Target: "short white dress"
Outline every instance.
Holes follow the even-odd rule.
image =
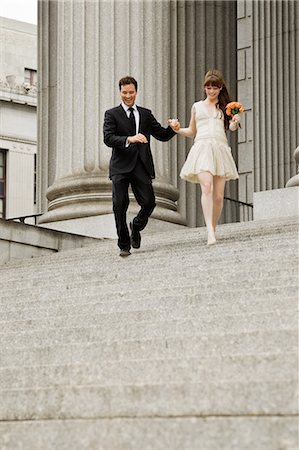
[[[213,176],[217,175],[223,177],[227,180],[233,180],[239,178],[236,166],[227,139],[224,127],[224,118],[223,113],[219,108],[212,117],[203,100],[194,104],[196,115],[196,127],[197,131],[194,143],[180,172],[180,177],[183,179],[193,183],[199,183],[197,175],[202,172],[210,172]]]

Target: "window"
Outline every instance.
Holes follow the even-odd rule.
[[[6,174],[6,151],[2,149],[0,149],[0,218],[5,218],[5,196],[6,188],[5,190]]]
[[[37,71],[33,69],[25,68],[24,82],[27,83],[28,83],[31,85],[36,85],[37,83]]]

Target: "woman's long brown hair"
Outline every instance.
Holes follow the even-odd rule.
[[[231,100],[226,86],[222,75],[220,71],[213,69],[215,70],[210,70],[206,73],[204,81],[204,87],[209,86],[215,86],[222,89],[221,90],[218,97],[218,102],[216,106],[220,108],[223,113],[224,119],[224,123],[225,129],[229,129],[229,125],[230,117],[226,113],[226,106]]]

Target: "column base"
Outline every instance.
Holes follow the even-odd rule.
[[[63,220],[52,222],[44,222],[38,225],[44,228],[71,233],[78,234],[85,236],[96,238],[117,239],[114,216],[113,214],[106,214],[104,215],[97,215],[88,217],[84,217],[75,219]],[[182,229],[184,225],[180,225],[153,218],[152,215],[143,233],[145,234],[151,234],[159,232],[170,232],[178,229]],[[127,218],[128,223],[134,218],[135,214],[129,211]]]
[[[47,196],[49,201],[48,210],[39,220],[39,224],[48,224],[54,222],[65,222],[71,220],[76,220],[84,218],[88,219],[94,216],[105,216],[113,215],[112,204],[112,184],[109,179],[98,174],[93,175],[87,174],[75,177],[68,177],[58,180],[48,189]],[[156,197],[156,201],[157,205],[151,217],[151,218],[180,225],[185,225],[185,220],[177,210],[178,190],[174,187],[167,183],[156,180],[153,184]],[[136,202],[132,192],[130,192],[130,202],[129,213],[136,215],[140,208]]]

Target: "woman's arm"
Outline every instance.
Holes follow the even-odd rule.
[[[188,137],[194,137],[196,134],[196,117],[195,106],[193,105],[191,109],[191,116],[190,120],[189,127],[183,128],[180,127],[180,123],[176,120],[172,118],[169,122],[169,124],[176,133],[183,136]]]
[[[240,121],[240,116],[237,114],[233,116],[232,120],[230,120],[229,127],[230,130],[232,131],[236,131],[238,129],[238,125]]]

